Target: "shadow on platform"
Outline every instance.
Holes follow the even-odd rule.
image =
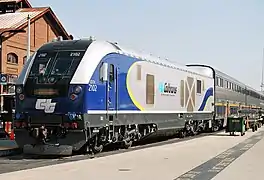
[[[237,133],[230,135],[230,133],[220,134],[213,134],[209,136],[218,136],[222,137],[227,136],[233,137],[237,136],[241,136],[241,133],[237,132]]]
[[[17,154],[19,152],[19,148],[15,140],[4,139],[0,139],[0,157],[8,156]]]

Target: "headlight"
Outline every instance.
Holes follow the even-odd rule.
[[[16,93],[20,94],[21,92],[22,94],[22,88],[20,87],[16,87]]]
[[[79,94],[82,90],[82,87],[81,86],[78,86],[74,87],[74,92],[75,94]]]

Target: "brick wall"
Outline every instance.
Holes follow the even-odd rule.
[[[2,72],[8,74],[17,74],[17,75],[21,72],[23,65],[23,59],[27,54],[27,36],[28,28],[26,28],[26,33],[18,33],[10,38],[3,42],[2,57]],[[49,42],[54,38],[56,37],[55,33],[47,22],[44,17],[42,17],[37,20],[36,21],[31,23],[31,28],[30,26],[31,34],[31,54],[38,48],[45,43]],[[10,53],[15,53],[18,57],[18,64],[14,64],[7,62],[7,54]]]
[[[24,33],[18,33],[4,41],[3,43],[2,54],[2,73],[7,74],[8,76],[12,75],[14,77],[19,75],[19,74],[22,70],[24,63],[23,64],[23,59],[27,54],[27,38],[28,28],[25,28],[26,32]],[[45,19],[45,17],[42,17],[31,23],[31,28],[30,26],[31,34],[31,43],[30,41],[31,49],[31,55],[36,50],[42,45],[48,42],[49,42],[56,37],[55,33],[52,29],[51,27]],[[8,84],[2,86],[0,93],[13,93],[14,91],[14,87],[12,84]],[[7,62],[7,54],[9,53],[15,53],[18,58],[18,64]],[[3,99],[1,97],[0,99],[0,106],[2,107],[3,103]]]

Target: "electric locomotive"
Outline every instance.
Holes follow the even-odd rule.
[[[176,132],[184,136],[188,134],[195,134],[204,130],[212,128],[214,113],[214,74],[212,69],[204,67],[202,71],[196,71],[191,67],[183,66],[151,56],[140,55],[131,51],[126,50],[115,43],[104,41],[95,41],[82,39],[51,42],[40,47],[26,63],[16,83],[16,102],[15,131],[17,144],[24,149],[24,153],[37,154],[54,154],[69,155],[74,152],[83,151],[101,152],[105,145],[112,143],[120,143],[123,148],[131,147],[132,143],[152,134],[163,134],[169,132]]]

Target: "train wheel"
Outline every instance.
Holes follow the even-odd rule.
[[[87,145],[83,148],[85,148],[83,152],[84,154],[88,154],[89,155],[93,158],[94,157],[94,153],[91,147],[88,146],[90,145]]]
[[[127,149],[131,147],[133,143],[133,141],[131,140],[123,140],[123,148]]]
[[[186,131],[182,130],[180,130],[179,135],[180,138],[182,138],[186,137]]]
[[[101,138],[97,135],[92,139],[91,140],[89,147],[90,151],[91,151],[96,154],[97,153],[99,153],[103,151],[103,147],[104,147],[102,143],[103,142],[98,141],[100,140],[97,140]]]
[[[212,128],[212,131],[215,132],[219,131],[220,127],[218,125],[214,125]]]
[[[94,145],[93,149],[94,153],[99,153],[103,151],[103,145],[98,145],[100,146]]]
[[[193,136],[197,135],[198,134],[198,130],[197,126],[193,125],[190,127],[190,135]]]

